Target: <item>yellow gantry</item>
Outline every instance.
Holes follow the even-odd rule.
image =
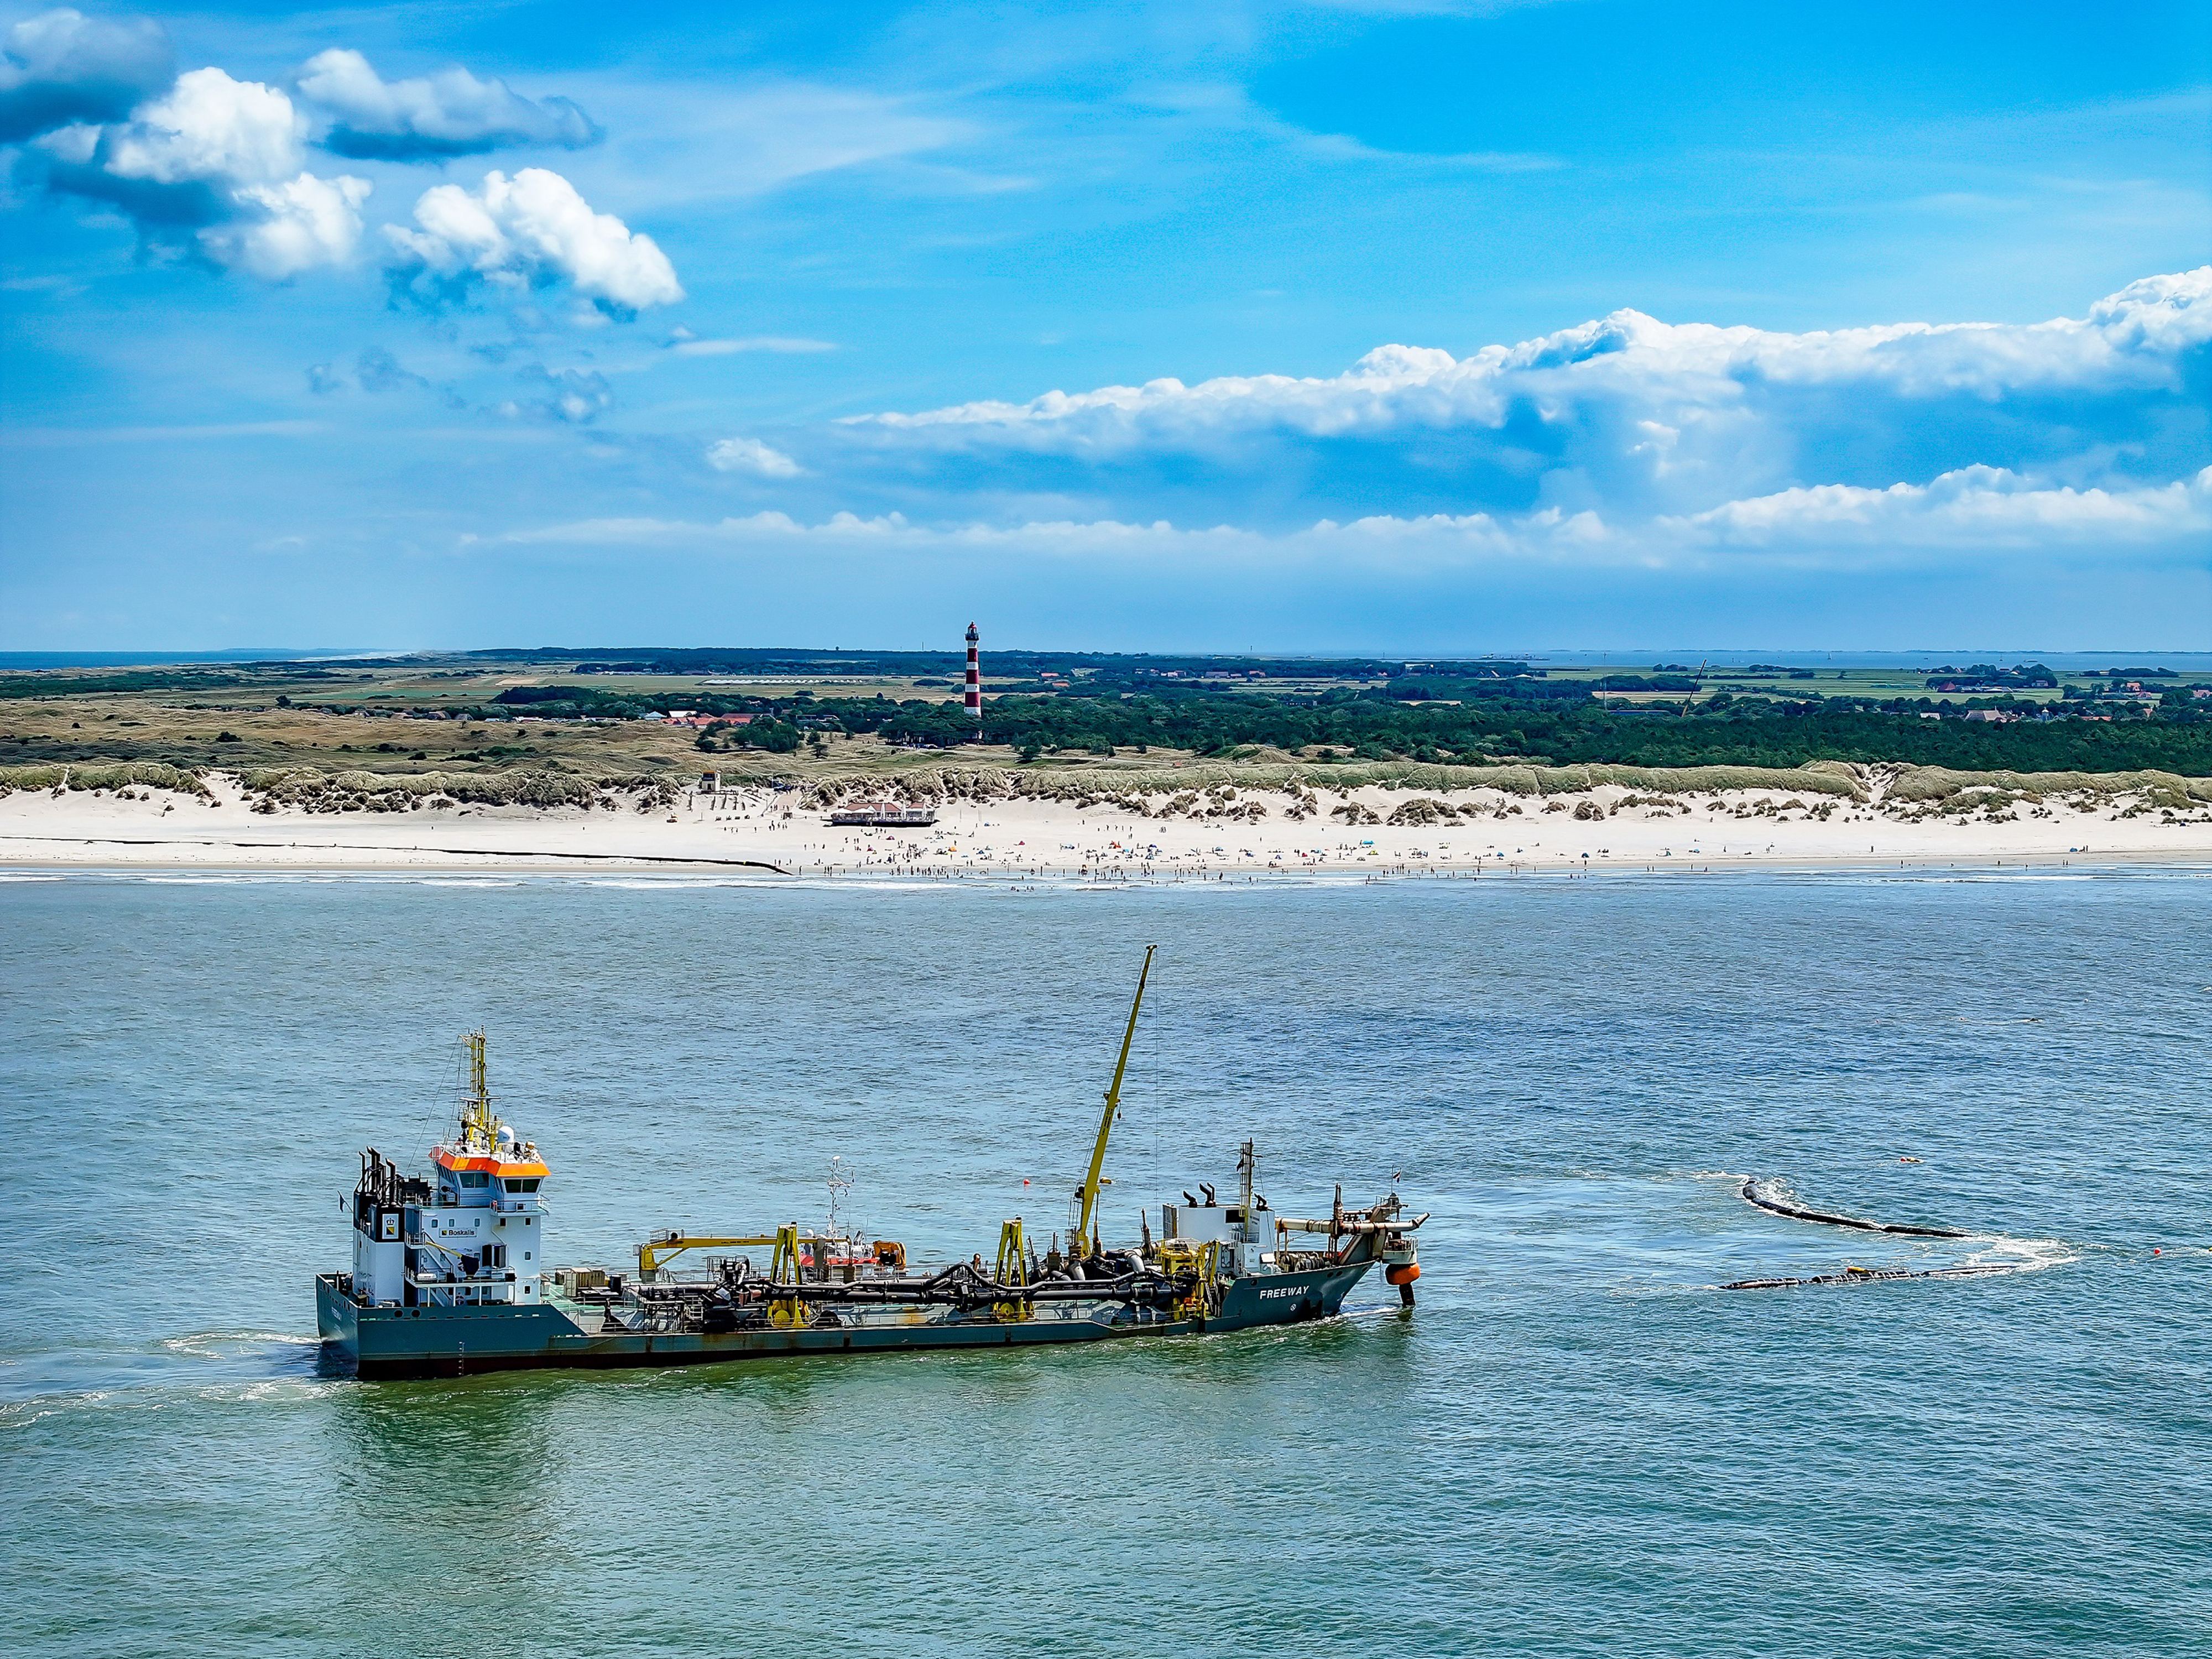
[[[998,1284],[1025,1288],[1030,1281],[1026,1243],[1022,1219],[1018,1217],[1004,1221],[997,1253],[995,1274]],[[994,1304],[995,1310],[1002,1318],[1013,1319],[1027,1317],[1032,1305],[1024,1299]]]
[[[693,1249],[759,1248],[774,1247],[775,1252],[769,1277],[775,1281],[798,1279],[799,1238],[795,1225],[787,1224],[771,1235],[740,1236],[710,1236],[667,1232],[637,1246],[637,1258],[641,1278],[649,1280],[671,1258]]]

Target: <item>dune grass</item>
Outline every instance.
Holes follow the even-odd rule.
[[[2039,801],[2049,796],[2142,797],[2153,805],[2184,811],[2199,803],[2212,803],[2212,778],[2191,778],[2157,770],[2103,774],[2073,771],[2039,773],[1959,771],[1933,767],[1907,767],[1896,773],[1884,793],[1886,800],[1919,804],[1942,802],[1970,792],[2002,792],[2009,796]]]
[[[1560,767],[1524,765],[1468,766],[1401,762],[1360,762],[1338,764],[1201,763],[1179,768],[1101,771],[1055,769],[939,769],[887,778],[823,779],[809,792],[810,805],[827,805],[872,792],[913,800],[1029,799],[1094,803],[1110,801],[1140,802],[1152,796],[1235,790],[1307,793],[1370,787],[1443,793],[1486,788],[1524,798],[1577,793],[1607,785],[1668,794],[1774,788],[1863,800],[1867,790],[1856,769],[1839,763],[1818,763],[1802,768],[1711,767],[1657,769],[1597,764]]]
[[[493,772],[429,771],[409,774],[295,768],[250,771],[240,781],[260,809],[291,806],[318,812],[408,811],[434,804],[520,805],[544,808],[567,806],[612,808],[624,803],[617,797],[638,796],[632,804],[641,811],[674,800],[675,791],[661,781],[644,778],[594,779],[562,772],[519,769]]]
[[[208,792],[198,773],[154,761],[81,763],[42,763],[0,768],[0,797],[20,791],[56,790],[98,791],[143,787],[204,797]]]

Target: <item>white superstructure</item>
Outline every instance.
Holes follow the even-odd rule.
[[[484,1038],[481,1031],[469,1036],[471,1084],[454,1135],[432,1150],[429,1178],[405,1176],[370,1149],[354,1200],[354,1284],[362,1300],[378,1304],[449,1307],[536,1303],[544,1261],[544,1206],[540,1188],[550,1173],[532,1143],[524,1142],[493,1112],[486,1086]]]

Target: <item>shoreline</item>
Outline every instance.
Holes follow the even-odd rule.
[[[731,885],[809,886],[831,883],[857,888],[961,886],[1009,891],[1068,890],[1103,891],[1189,886],[1341,888],[1450,881],[1586,881],[1609,878],[1859,876],[1928,877],[1949,872],[1961,878],[2074,874],[2087,877],[2166,872],[2212,874],[2212,854],[2077,859],[2054,863],[2033,860],[1800,861],[1609,866],[1586,871],[1522,866],[1482,870],[1390,870],[1363,874],[1346,872],[1295,872],[1084,875],[1063,871],[1034,874],[980,871],[902,874],[823,871],[779,877],[763,872],[628,862],[592,869],[520,859],[459,866],[331,864],[307,862],[249,865],[204,860],[182,863],[25,862],[0,850],[0,884],[68,878],[299,878],[460,881],[524,878],[707,880]]]
[[[1425,793],[1370,787],[1342,793],[1333,807],[1283,792],[1245,791],[1196,812],[1149,817],[1123,804],[1030,798],[945,801],[933,826],[836,827],[791,793],[763,789],[689,795],[649,811],[493,806],[325,814],[252,802],[235,779],[216,775],[204,798],[142,787],[113,793],[24,791],[0,799],[0,866],[27,871],[72,869],[719,875],[761,882],[825,878],[1148,882],[1380,878],[1759,870],[2050,869],[2212,864],[2212,811],[2159,814],[2130,801],[2018,800],[1976,815],[1933,812],[1919,804],[1798,797],[1768,789],[1661,798],[1610,785],[1568,797],[1514,798],[1487,790]]]

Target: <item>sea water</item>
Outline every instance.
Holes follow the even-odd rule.
[[[2212,881],[2198,872],[1834,874],[1048,889],[568,878],[27,875],[0,881],[0,1650],[19,1655],[1143,1654],[2176,1655],[2212,1644]],[[1371,1280],[1340,1321],[1231,1336],[1040,1351],[363,1385],[318,1361],[311,1277],[349,1262],[346,1201],[365,1143],[416,1162],[451,1116],[461,1030],[488,1028],[496,1105],[550,1159],[552,1255],[620,1267],[648,1228],[752,1230],[822,1220],[833,1155],[855,1176],[845,1214],[921,1260],[991,1253],[1002,1218],[1064,1227],[1145,944],[1160,946],[1108,1163],[1107,1235],[1134,1237],[1139,1205],[1235,1181],[1237,1143],[1257,1139],[1261,1192],[1290,1215],[1399,1192],[1425,1224],[1417,1312]],[[1738,1195],[1747,1176],[1772,1178],[1814,1208],[1965,1230],[1959,1241],[1855,1233],[1773,1216]],[[2008,1272],[1757,1292],[1717,1288],[1741,1279],[1968,1264]]]

